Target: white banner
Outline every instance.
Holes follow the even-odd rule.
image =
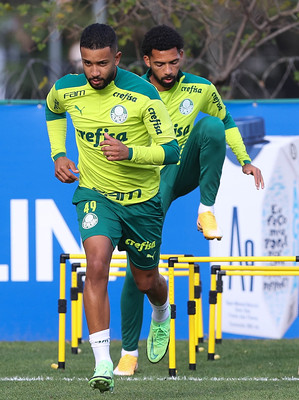
[[[247,176],[243,174],[240,166],[235,162],[233,154],[228,151],[223,170],[220,189],[217,197],[216,210],[217,220],[223,231],[224,235],[221,241],[210,241],[210,256],[295,256],[299,254],[299,138],[294,136],[266,136],[267,143],[255,145],[248,149],[251,156],[255,156],[252,163],[261,169],[265,182],[265,190],[256,190],[252,176]],[[251,336],[273,338],[281,338],[298,315],[298,277],[288,276],[261,277],[235,276],[224,276],[223,281],[223,306],[222,327],[224,332]],[[278,263],[287,265],[292,263]]]

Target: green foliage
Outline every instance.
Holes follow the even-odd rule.
[[[6,3],[0,2],[0,16],[5,15],[3,14],[11,11],[12,11],[12,6],[8,3]]]
[[[17,7],[17,11],[19,12],[19,16],[22,17],[27,16],[29,12],[32,8],[32,6],[28,4],[22,4],[18,6]]]
[[[0,17],[7,15],[8,12],[11,11],[12,8],[10,4],[8,3],[4,3],[0,2]]]
[[[185,41],[186,62],[184,67],[186,71],[203,71],[205,77],[209,79],[218,86],[228,86],[231,77],[234,72],[243,68],[251,57],[261,56],[266,45],[276,55],[276,40],[283,33],[296,31],[299,26],[299,15],[295,0],[257,0],[251,8],[251,2],[236,0],[202,0],[198,3],[191,0],[178,0],[174,1],[156,0],[105,0],[106,8],[98,18],[105,16],[107,23],[116,29],[119,40],[119,44],[124,53],[122,61],[131,60],[126,64],[131,66],[136,59],[140,64],[140,48],[142,39],[145,32],[154,25],[163,23],[174,27],[181,33]],[[34,56],[40,57],[36,53],[44,53],[48,45],[49,39],[53,31],[58,31],[66,48],[80,37],[83,28],[96,20],[92,6],[96,0],[42,1],[33,0],[20,2],[0,2],[0,30],[1,24],[5,25],[9,19],[17,18],[25,33],[30,37],[32,44],[30,50]],[[298,54],[297,38],[294,34],[294,41],[292,45],[293,56]],[[10,36],[8,40],[16,42],[19,38]],[[260,73],[252,69],[251,74]]]
[[[130,41],[131,40],[134,29],[133,27],[129,26],[123,26],[120,30],[119,41],[119,45],[122,47],[126,45],[128,41]]]
[[[174,27],[176,28],[180,28],[181,26],[181,22],[180,18],[175,14],[177,13],[172,13],[171,16],[171,20],[173,24]]]
[[[294,79],[298,84],[299,82],[299,71],[294,71]]]

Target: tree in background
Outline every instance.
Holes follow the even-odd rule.
[[[84,0],[59,0],[55,1],[11,1],[7,3],[0,3],[0,32],[18,47],[25,57],[27,64],[23,65],[23,82],[19,73],[18,79],[10,79],[9,91],[14,98],[43,98],[54,80],[65,73],[71,71],[72,66],[69,61],[69,50],[73,44],[77,42],[83,28],[87,25],[96,21],[110,23],[118,33],[120,47],[124,52],[122,67],[130,69],[137,73],[144,73],[144,67],[140,47],[144,33],[154,25],[164,23],[176,28],[183,36],[185,40],[186,57],[184,70],[200,74],[213,82],[221,92],[224,98],[260,98],[299,97],[299,57],[298,52],[299,2],[294,0],[201,0],[200,2],[188,0]],[[31,97],[29,80],[25,78],[26,67],[31,77]],[[7,21],[14,21],[13,28],[9,29]],[[13,78],[13,69],[9,69]]]

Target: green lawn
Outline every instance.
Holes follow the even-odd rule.
[[[109,397],[114,400],[130,400],[134,399],[149,400],[197,399],[202,400],[235,400],[297,399],[299,395],[298,355],[299,339],[294,340],[224,340],[222,344],[216,346],[216,353],[221,356],[219,360],[207,361],[207,343],[204,343],[205,351],[197,354],[197,367],[195,371],[189,371],[188,350],[188,341],[176,341],[177,374],[176,378],[170,378],[168,372],[168,356],[156,365],[152,365],[145,357],[145,342],[141,341],[140,346],[139,369],[132,378],[115,378],[115,389],[113,394],[109,393],[102,394],[89,388],[87,381],[93,372],[94,362],[89,343],[80,344],[81,353],[77,355],[71,354],[70,345],[66,346],[66,369],[53,370],[50,365],[57,360],[57,342],[0,342],[0,400],[33,400],[37,399],[82,400]],[[111,355],[116,365],[118,361],[121,346],[120,342],[112,342]]]

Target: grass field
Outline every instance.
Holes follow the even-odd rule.
[[[55,370],[50,367],[53,362],[57,362],[57,342],[0,342],[0,400],[45,400],[49,399],[66,400],[108,399],[119,400],[170,400],[179,399],[214,400],[242,400],[269,399],[274,400],[295,399],[299,397],[298,353],[299,339],[293,340],[224,340],[222,344],[216,346],[216,351],[221,357],[218,361],[207,361],[207,343],[204,343],[205,351],[197,354],[197,371],[190,371],[188,367],[188,341],[177,341],[177,376],[173,378],[168,377],[168,359],[167,355],[157,366],[149,363],[145,355],[145,341],[141,341],[140,346],[139,369],[132,378],[116,378],[114,393],[103,393],[90,389],[87,382],[92,373],[94,362],[92,353],[88,343],[81,344],[82,353],[72,356],[69,343],[66,349],[66,369]],[[111,353],[113,360],[117,364],[121,346],[120,342],[112,342]]]

